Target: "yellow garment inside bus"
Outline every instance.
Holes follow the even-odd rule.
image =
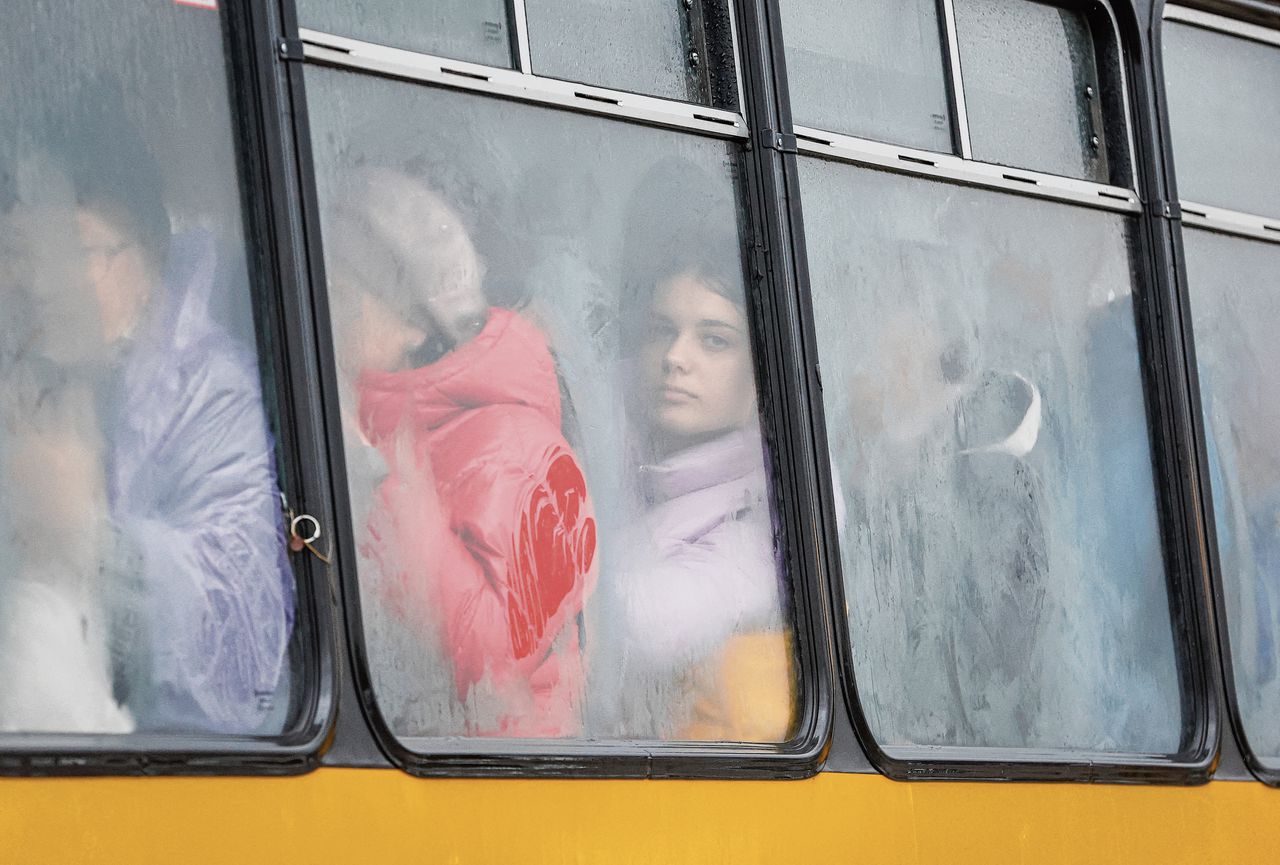
[[[795,677],[792,633],[788,630],[751,632],[732,636],[720,652],[695,678],[692,718],[678,738],[699,741],[764,742],[782,742],[790,738],[795,716]]]

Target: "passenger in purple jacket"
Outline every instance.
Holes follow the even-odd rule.
[[[645,511],[622,590],[627,634],[624,664],[626,726],[631,734],[666,738],[774,741],[785,738],[791,702],[784,602],[759,424],[750,339],[734,245],[721,262],[705,238],[673,252],[649,274],[648,326],[638,348],[638,414],[644,425],[639,481]],[[776,723],[745,725],[739,720],[745,705],[747,714],[780,716]],[[747,656],[747,672],[734,674],[729,659]],[[753,680],[750,695],[738,685],[744,678]],[[756,636],[744,653],[739,637]]]
[[[103,567],[115,695],[133,716],[138,730],[234,733],[257,731],[275,708],[295,611],[293,581],[285,548],[272,442],[266,423],[256,363],[249,348],[233,339],[212,317],[210,304],[220,286],[213,237],[199,232],[171,237],[157,170],[145,152],[132,152],[116,141],[119,152],[72,173],[76,197],[76,226],[85,258],[87,283],[97,304],[108,363],[98,384],[98,417],[106,447],[105,475],[109,514],[116,536],[112,567]]]

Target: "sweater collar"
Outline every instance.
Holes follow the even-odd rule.
[[[641,465],[639,469],[642,484],[647,500],[655,504],[719,485],[747,478],[763,469],[765,458],[759,429],[753,428],[732,431],[712,440],[695,445],[670,455],[658,463]]]

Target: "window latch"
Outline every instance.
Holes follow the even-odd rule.
[[[767,128],[761,130],[758,135],[760,146],[785,154],[797,154],[797,137],[793,134],[783,134]]]
[[[314,544],[321,538],[322,532],[320,521],[310,514],[295,514],[284,492],[279,491],[282,509],[288,522],[287,527],[288,536],[287,545],[291,552],[296,553],[307,550],[326,565],[331,564],[331,556],[320,551]],[[306,534],[301,533],[305,528]]]
[[[280,58],[285,61],[302,62],[305,58],[304,47],[301,39],[289,38],[281,38],[278,42],[278,50]]]
[[[1151,208],[1153,216],[1160,219],[1164,219],[1172,221],[1180,221],[1182,217],[1182,212],[1179,202],[1175,201],[1166,201],[1157,199],[1151,202]]]

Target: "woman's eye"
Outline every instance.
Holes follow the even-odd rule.
[[[729,348],[731,344],[729,340],[717,334],[703,334],[701,338],[702,343],[707,350],[720,351]]]

